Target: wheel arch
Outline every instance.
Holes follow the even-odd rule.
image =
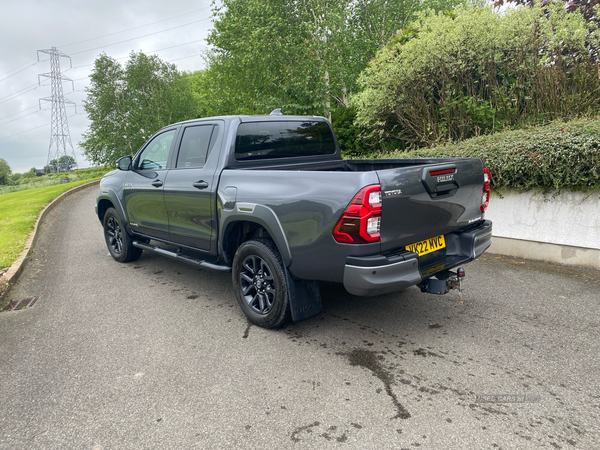
[[[103,222],[106,211],[110,208],[114,208],[114,205],[110,199],[105,198],[98,200],[98,208],[97,212],[100,222]]]
[[[292,261],[292,258],[289,246],[281,225],[274,212],[268,208],[260,205],[256,205],[252,214],[233,214],[226,216],[222,222],[219,244],[219,251],[228,263],[232,264],[235,253],[241,244],[253,238],[262,237],[271,238],[280,254],[285,267],[289,267]]]
[[[102,223],[104,219],[105,214],[108,209],[112,207],[116,210],[119,217],[124,225],[128,227],[128,221],[125,213],[123,208],[116,195],[111,191],[97,198],[97,214],[100,221]]]

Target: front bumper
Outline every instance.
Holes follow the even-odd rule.
[[[492,221],[485,221],[477,227],[461,232],[445,234],[446,248],[445,256],[426,262],[421,262],[417,253],[403,251],[389,255],[379,255],[364,257],[347,257],[343,280],[344,286],[349,293],[360,296],[373,296],[396,291],[418,284],[425,279],[478,258],[491,245],[492,231]]]

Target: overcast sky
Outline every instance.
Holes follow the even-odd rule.
[[[50,72],[49,54],[40,53],[40,63],[36,51],[55,47],[72,58],[61,58],[61,72],[75,81],[63,83],[63,93],[66,98],[76,103],[76,108],[67,105],[67,112],[71,139],[80,169],[91,164],[85,160],[78,144],[89,123],[83,107],[84,98],[94,60],[103,52],[124,63],[131,51],[157,54],[162,60],[175,63],[180,71],[196,71],[204,68],[204,60],[200,55],[206,48],[205,38],[211,26],[211,0],[107,0],[99,1],[79,0],[43,1],[21,0],[0,0],[0,158],[6,160],[14,173],[27,171],[33,167],[42,168],[46,165],[50,140],[51,102],[43,102],[39,111],[39,99],[51,95],[50,78],[41,78],[42,86],[38,86],[38,74]]]

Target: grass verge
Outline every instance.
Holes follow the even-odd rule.
[[[0,195],[0,272],[10,266],[20,255],[40,213],[50,202],[63,193],[74,187],[93,181],[95,179],[86,179],[72,182]]]

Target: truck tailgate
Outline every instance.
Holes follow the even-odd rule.
[[[382,214],[380,230],[381,246],[382,252],[396,249],[457,230],[479,221],[484,217],[480,209],[482,199],[483,177],[483,165],[481,159],[454,159],[449,161],[418,165],[377,171],[382,193]]]

